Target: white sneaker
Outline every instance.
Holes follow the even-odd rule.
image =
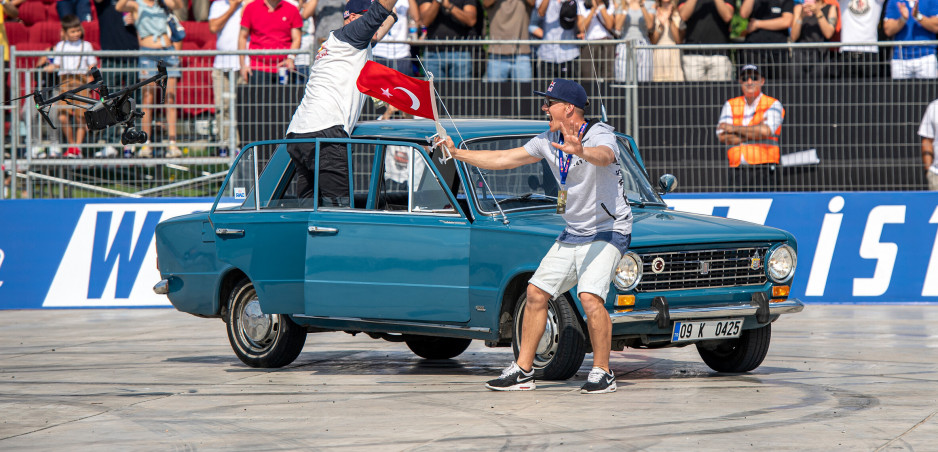
[[[48,154],[47,154],[49,158],[57,158],[61,157],[61,149],[59,145],[53,144],[54,145],[50,145],[48,150]]]
[[[34,146],[31,150],[31,157],[34,158],[46,158],[47,154],[45,149],[41,146]]]
[[[183,156],[183,152],[177,147],[175,141],[169,141],[169,146],[166,148],[164,156],[167,158],[178,158]]]
[[[114,146],[106,145],[101,149],[97,151],[93,154],[95,158],[110,158],[118,156],[118,151]]]
[[[143,158],[153,158],[153,153],[152,149],[149,145],[149,142],[145,142],[141,147],[137,149],[137,156]]]

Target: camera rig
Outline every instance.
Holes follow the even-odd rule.
[[[148,138],[147,133],[134,127],[135,118],[143,117],[143,113],[137,108],[133,95],[134,91],[151,83],[156,83],[162,89],[160,103],[164,103],[167,74],[164,62],[160,60],[157,66],[158,74],[127,87],[111,93],[102,78],[100,71],[95,66],[88,71],[94,80],[75,88],[64,92],[50,98],[44,98],[42,91],[48,90],[38,90],[24,97],[33,97],[38,111],[46,123],[54,129],[56,128],[48,115],[49,110],[54,103],[61,101],[74,105],[71,101],[86,103],[84,114],[85,121],[89,130],[102,130],[115,125],[123,125],[124,129],[121,136],[122,145],[145,143]],[[87,89],[97,91],[101,99],[94,99],[77,93]]]

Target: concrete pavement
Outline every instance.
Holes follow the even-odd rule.
[[[168,309],[0,311],[0,450],[653,450],[938,450],[938,306],[808,306],[803,313],[784,317],[773,325],[773,342],[765,363],[750,374],[714,374],[699,358],[694,348],[613,351],[611,364],[618,378],[618,393],[586,396],[578,392],[588,370],[590,355],[578,376],[566,382],[539,382],[536,392],[495,394],[482,386],[511,361],[511,349],[487,349],[478,341],[454,361],[423,361],[402,345],[339,333],[312,334],[298,360],[285,369],[259,370],[241,364],[230,349],[222,320],[202,319]]]

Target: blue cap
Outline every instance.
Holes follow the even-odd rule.
[[[560,78],[556,78],[550,84],[545,92],[535,91],[533,93],[569,103],[581,109],[585,109],[589,104],[588,98],[584,88],[579,83],[569,80]]]
[[[373,0],[349,0],[345,6],[343,15],[344,19],[350,18],[350,14],[363,14],[367,12]]]
[[[761,71],[760,70],[756,65],[752,64],[747,64],[743,66],[742,66],[739,71],[739,75],[741,76],[747,73],[747,72],[751,73],[755,73],[761,77],[762,75]]]

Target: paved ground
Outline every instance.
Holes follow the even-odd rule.
[[[613,352],[613,368],[620,380],[617,394],[581,395],[578,391],[587,369],[567,382],[539,382],[536,392],[496,393],[485,390],[482,383],[510,361],[510,349],[488,349],[476,342],[458,359],[439,362],[420,360],[403,345],[339,333],[311,335],[298,361],[283,370],[257,370],[242,365],[230,350],[222,321],[197,318],[170,310],[94,310],[0,311],[0,450],[185,450],[208,449],[269,450],[547,450],[938,450],[938,306],[809,306],[804,312],[776,321],[769,357],[757,371],[742,375],[713,374],[700,360],[694,348]]]

